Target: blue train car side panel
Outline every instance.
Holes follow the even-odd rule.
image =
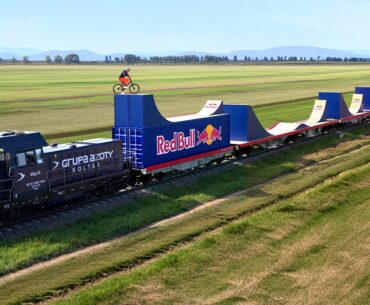
[[[333,92],[320,92],[319,95],[319,100],[326,100],[326,105],[327,109],[326,116],[329,119],[339,119],[351,116],[351,114],[349,111],[342,94],[341,93]]]
[[[369,111],[370,109],[370,87],[356,87],[355,89],[355,93],[358,94],[363,94],[363,109],[367,111]]]
[[[164,118],[159,112],[156,106],[152,95],[115,95],[115,126],[113,129],[113,138],[122,140],[123,149],[123,158],[124,162],[129,162],[134,169],[144,169],[150,166],[218,150],[230,146],[229,114],[221,113],[220,108],[223,113],[223,106],[218,107],[212,115],[191,115],[178,118],[172,120]]]
[[[140,127],[142,128],[161,125],[169,123],[160,113],[156,105],[154,100],[153,95],[114,95],[115,117],[115,127],[121,126]]]
[[[226,113],[230,114],[230,125],[231,141],[238,141],[245,142],[263,138],[266,137],[271,136],[263,127],[259,121],[255,113],[250,105],[225,105],[224,108]]]

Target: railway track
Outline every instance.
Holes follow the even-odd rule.
[[[176,173],[166,176],[162,179],[127,188],[111,194],[96,198],[74,201],[54,208],[49,210],[41,210],[16,220],[4,223],[0,223],[0,240],[7,240],[17,238],[71,223],[97,212],[102,212],[110,210],[120,205],[126,204],[142,197],[173,186],[186,185],[202,177],[230,170],[241,165],[253,162],[257,160],[271,156],[301,145],[321,140],[325,138],[334,137],[338,136],[338,130],[311,138],[305,138],[288,145],[278,147],[274,149],[256,152],[251,155],[236,157],[224,161],[220,164],[214,164],[204,167],[198,168],[188,171]],[[360,124],[344,127],[341,131],[356,129],[369,123],[365,122]]]

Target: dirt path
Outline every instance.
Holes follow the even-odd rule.
[[[125,234],[124,236],[91,246],[69,253],[62,255],[44,262],[38,263],[26,268],[6,275],[0,278],[0,286],[19,277],[23,276],[38,270],[49,267],[73,258],[93,253],[110,246],[114,243],[120,241],[120,239],[125,238],[128,236],[139,233],[150,228],[163,226],[179,220],[191,215],[203,209],[217,205],[234,198],[240,196],[249,191],[260,188],[274,180],[279,177],[275,177],[258,185],[257,185],[244,190],[232,193],[220,198],[210,201],[204,203],[198,206],[193,209],[183,213],[170,218],[159,221],[149,226],[128,234]]]

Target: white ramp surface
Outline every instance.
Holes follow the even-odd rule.
[[[201,118],[203,118],[220,113],[224,113],[223,110],[223,101],[221,100],[208,100],[201,110],[197,113],[196,114],[192,114],[167,118],[167,120],[173,122],[177,122],[196,119]]]
[[[316,123],[322,122],[326,120],[326,114],[325,116],[326,108],[326,100],[316,100],[311,114],[309,118],[306,122],[306,124],[311,125],[318,124]]]
[[[276,135],[288,133],[296,130],[301,129],[308,127],[306,124],[300,123],[290,123],[280,122],[272,128],[268,130],[268,132],[274,135]]]
[[[351,113],[352,114],[356,114],[363,111],[363,94],[353,94],[353,96],[351,104],[349,110]]]
[[[223,101],[221,100],[208,100],[204,106],[198,114],[198,115],[202,117],[205,116],[209,116],[214,114],[218,112],[219,108],[223,105]]]

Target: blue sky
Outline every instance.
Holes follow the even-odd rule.
[[[155,52],[185,50],[191,50],[213,52],[225,52],[246,49],[260,49],[288,45],[307,45],[348,50],[357,49],[370,49],[370,17],[370,1],[366,0],[274,0],[259,1],[237,0],[158,0],[154,1],[144,0],[20,0],[0,0],[0,46],[31,47],[43,50],[58,49],[90,49],[101,53],[120,52]]]

